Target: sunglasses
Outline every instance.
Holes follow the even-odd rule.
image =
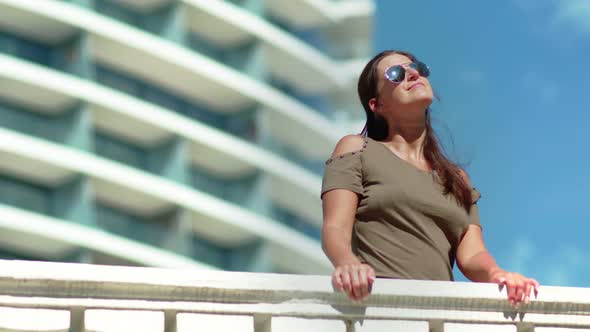
[[[420,76],[424,77],[428,77],[430,75],[430,71],[429,67],[425,64],[419,61],[416,61],[406,65],[395,65],[390,67],[386,69],[385,74],[385,78],[391,82],[396,84],[400,83],[405,79],[406,73],[406,67],[412,68],[414,70],[418,72]]]

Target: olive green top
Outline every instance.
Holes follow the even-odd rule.
[[[361,261],[373,267],[378,277],[437,280],[453,280],[452,269],[454,263],[456,250],[461,237],[469,224],[480,225],[476,202],[482,195],[472,187],[473,204],[469,215],[451,194],[444,195],[442,185],[437,181],[438,177],[435,171],[421,170],[396,155],[386,146],[370,138],[366,138],[363,147],[360,151],[351,152],[329,159],[326,163],[321,194],[333,189],[345,189],[359,194],[359,203],[356,213],[352,236],[352,248],[354,253]]]

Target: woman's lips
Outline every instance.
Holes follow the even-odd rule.
[[[413,88],[421,86],[424,87],[424,84],[422,83],[416,83],[412,85],[408,88],[408,90],[412,90]]]

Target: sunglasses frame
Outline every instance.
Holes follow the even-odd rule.
[[[388,67],[385,71],[384,76],[386,80],[392,83],[396,84],[400,84],[405,79],[406,75],[406,67],[409,67],[416,71],[420,76],[425,77],[430,77],[430,67],[420,61],[414,61],[410,63],[403,65],[395,65]],[[394,68],[399,71],[398,77],[399,81],[390,78],[391,75],[388,73]]]

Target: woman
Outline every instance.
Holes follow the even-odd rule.
[[[337,144],[331,158],[327,161],[322,186],[324,221],[322,229],[322,248],[335,267],[332,277],[333,286],[346,293],[351,300],[358,301],[368,296],[374,277],[437,280],[453,280],[452,267],[456,258],[459,269],[472,281],[497,283],[507,286],[508,299],[511,304],[528,303],[533,290],[537,292],[539,282],[519,274],[501,270],[484,246],[476,201],[482,196],[471,185],[467,173],[443,156],[431,127],[429,109],[434,95],[428,79],[430,69],[410,53],[398,51],[384,51],[375,56],[365,67],[358,82],[358,93],[367,117],[366,127],[360,135],[346,135]]]

